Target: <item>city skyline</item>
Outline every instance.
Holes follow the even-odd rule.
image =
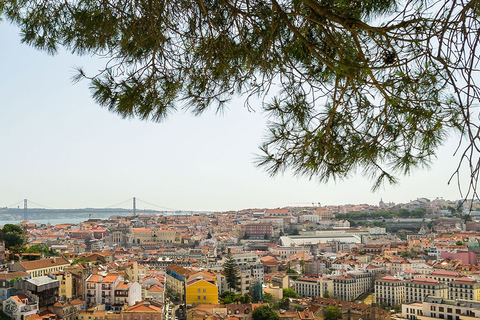
[[[222,211],[252,208],[270,208],[313,203],[329,204],[363,203],[376,204],[382,199],[386,202],[404,203],[422,197],[455,200],[461,198],[455,182],[447,186],[447,181],[456,168],[459,159],[452,156],[456,146],[454,137],[439,152],[430,170],[418,170],[406,177],[401,177],[399,186],[387,185],[374,194],[370,190],[373,182],[365,179],[360,174],[345,181],[320,184],[305,177],[293,177],[291,171],[271,179],[264,170],[255,167],[255,155],[265,133],[267,120],[258,103],[254,104],[255,112],[250,112],[244,107],[242,98],[236,98],[221,115],[211,111],[197,118],[182,110],[162,123],[143,122],[136,119],[124,119],[95,104],[90,95],[87,80],[73,85],[74,66],[82,66],[91,74],[96,71],[97,59],[73,56],[63,52],[53,57],[20,43],[17,29],[3,21],[0,25],[0,32],[5,45],[0,55],[2,63],[0,145],[3,156],[0,161],[3,182],[0,191],[0,208],[27,198],[52,208],[71,208],[104,207],[135,196],[165,207],[189,211],[193,210]]]

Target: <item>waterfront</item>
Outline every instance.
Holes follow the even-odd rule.
[[[29,222],[48,225],[46,224],[50,223],[51,225],[64,224],[77,224],[88,220],[89,218],[85,218],[84,217],[80,218],[71,218],[49,219],[29,220]],[[0,226],[2,226],[6,224],[18,224],[22,222],[24,220],[11,220],[3,221],[5,220],[0,220]],[[106,218],[96,217],[91,217],[90,219],[104,219]]]

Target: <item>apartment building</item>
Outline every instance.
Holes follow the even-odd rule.
[[[457,300],[457,299],[466,300],[480,301],[480,284],[474,279],[466,277],[462,277],[454,280],[448,283],[448,299]]]
[[[180,299],[184,299],[185,289],[185,282],[191,271],[180,266],[176,265],[171,265],[166,268],[166,288],[169,293],[175,296]]]
[[[347,301],[352,301],[362,294],[368,291],[372,287],[374,278],[373,274],[369,273],[357,272],[351,272],[337,277],[333,279],[334,286],[333,295],[338,297],[342,300]]]
[[[92,275],[86,279],[86,295],[85,300],[88,306],[92,306],[96,305],[103,304],[109,307],[113,305],[115,301],[115,289],[119,283],[124,281],[123,277],[119,275],[108,275],[104,276],[100,275]]]
[[[413,320],[419,319],[423,320],[430,319],[467,320],[472,320],[476,318],[480,318],[480,301],[453,300],[449,300],[437,297],[426,297],[422,303],[418,303],[402,304],[402,318]]]
[[[240,271],[238,274],[239,279],[237,283],[237,289],[235,292],[236,294],[240,294],[242,295],[246,293],[251,293],[252,287],[256,279],[249,273]],[[219,273],[216,276],[216,282],[218,287],[219,295],[223,294],[225,292],[230,290],[228,287],[225,276]]]
[[[332,279],[324,278],[317,278],[299,277],[295,282],[295,292],[303,298],[323,297],[327,291],[329,295],[333,295],[333,289],[334,285]]]
[[[249,273],[257,280],[263,283],[264,281],[264,269],[263,264],[256,253],[233,253],[232,256],[236,263],[238,270]]]
[[[208,279],[198,278],[190,280],[186,284],[186,305],[194,307],[200,304],[218,304],[218,288],[215,283],[215,279]]]
[[[271,223],[252,223],[254,224],[249,224],[245,225],[245,233],[249,238],[256,239],[264,239],[265,235],[269,238],[274,235],[273,234],[273,224]]]
[[[70,262],[62,256],[58,256],[60,257],[55,257],[44,259],[29,261],[18,261],[13,264],[10,268],[11,271],[23,271],[29,273],[33,279],[34,278],[45,276],[52,272],[59,271],[63,271],[64,268],[70,266]]]
[[[396,277],[390,276],[387,276],[375,281],[375,298],[378,305],[385,303],[387,306],[400,305],[405,302],[405,281]]]
[[[457,279],[462,277],[458,272],[454,271],[441,270],[437,270],[425,276],[427,278],[431,278],[437,280],[441,282],[449,283]]]
[[[17,295],[9,297],[7,300],[3,301],[3,311],[8,318],[16,320],[22,320],[26,317],[30,315],[35,315],[39,310],[37,302],[29,296],[22,294],[24,295]]]
[[[418,277],[405,283],[405,300],[407,303],[414,302],[420,302],[424,301],[427,296],[432,296],[444,298],[448,298],[448,287],[446,283],[430,278],[426,278]]]
[[[121,281],[115,286],[114,293],[114,305],[119,307],[117,308],[121,310],[126,303],[129,306],[131,306],[138,302],[142,300],[142,287],[139,283],[135,282],[125,281]]]

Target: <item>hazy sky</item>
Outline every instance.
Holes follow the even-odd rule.
[[[51,208],[107,207],[134,197],[164,207],[182,210],[224,210],[261,207],[275,207],[316,203],[327,204],[363,203],[377,204],[382,197],[384,201],[405,202],[421,197],[453,199],[461,198],[456,185],[447,186],[447,182],[457,163],[452,156],[455,146],[454,141],[440,151],[432,168],[427,171],[417,171],[409,177],[403,178],[399,186],[388,186],[375,193],[371,193],[371,182],[359,177],[336,183],[322,184],[303,178],[294,178],[290,173],[274,178],[252,164],[265,131],[265,118],[258,106],[256,113],[247,112],[240,100],[232,103],[225,115],[216,115],[211,112],[197,118],[183,112],[176,113],[163,123],[150,123],[132,119],[123,119],[96,105],[91,98],[86,81],[73,85],[71,81],[75,66],[83,66],[91,73],[95,72],[96,60],[64,54],[52,57],[20,43],[17,29],[5,22],[0,22],[0,38],[3,46],[0,52],[0,151],[0,207],[10,206],[26,199]],[[155,208],[139,201],[138,208]]]

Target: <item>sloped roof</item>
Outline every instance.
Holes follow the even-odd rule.
[[[70,263],[62,256],[58,256],[60,257],[56,257],[44,259],[30,261],[18,262],[26,271],[48,268],[48,267],[52,267],[70,265]]]

